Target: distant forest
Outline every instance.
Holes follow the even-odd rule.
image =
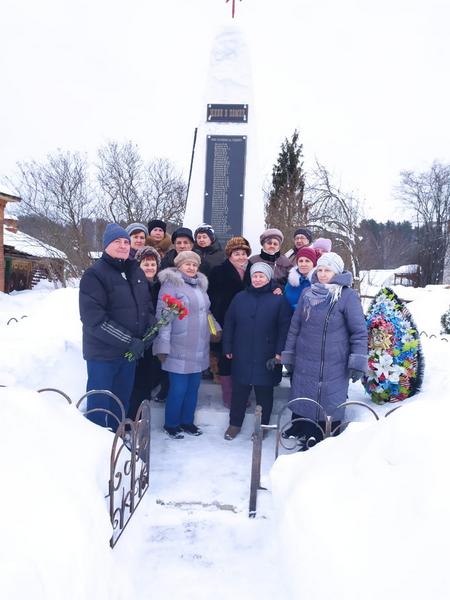
[[[372,219],[368,220],[363,219],[358,228],[358,251],[360,266],[362,270],[379,269],[389,269],[408,264],[418,264],[418,242],[420,231],[417,227],[413,227],[409,221],[398,223],[391,221],[382,224]]]

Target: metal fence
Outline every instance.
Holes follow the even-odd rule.
[[[151,414],[150,403],[147,399],[143,401],[134,420],[126,419],[124,406],[118,397],[108,390],[92,390],[83,395],[75,404],[65,392],[55,388],[44,388],[37,391],[40,393],[51,392],[61,395],[69,404],[75,405],[87,417],[95,413],[101,413],[117,422],[117,429],[115,433],[111,449],[109,471],[108,492],[105,498],[109,499],[109,511],[113,532],[110,542],[111,547],[114,547],[149,487],[150,461],[150,440]],[[109,397],[111,402],[117,405],[119,416],[110,408],[92,408],[83,411],[85,402],[91,395],[105,395]]]
[[[337,435],[345,429],[351,421],[339,421],[338,425],[332,426],[338,421],[333,421],[333,416],[337,411],[342,410],[350,406],[356,406],[368,411],[373,418],[378,421],[379,417],[375,410],[365,403],[356,401],[348,401],[339,405],[331,415],[327,415],[322,406],[314,400],[307,398],[297,398],[288,402],[279,413],[276,424],[268,425],[263,425],[261,421],[262,413],[262,406],[256,405],[252,457],[249,506],[249,518],[255,518],[257,511],[257,495],[259,490],[265,489],[261,484],[261,467],[263,440],[266,432],[273,430],[276,435],[275,442],[274,459],[278,458],[281,448],[289,453],[304,450],[308,450],[319,441]],[[308,429],[315,432],[301,440],[295,437],[289,438],[284,438],[283,433],[294,424],[308,424]],[[302,415],[302,409],[305,405],[314,408],[318,416],[317,420],[301,416],[284,421],[284,417],[290,412],[294,415]],[[385,418],[402,407],[396,406],[385,414]]]

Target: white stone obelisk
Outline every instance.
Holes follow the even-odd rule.
[[[198,127],[190,184],[183,225],[194,230],[199,224],[204,222],[205,195],[206,159],[208,136],[245,136],[246,144],[245,171],[242,216],[242,230],[236,233],[243,235],[250,243],[254,252],[259,251],[259,236],[264,229],[264,201],[257,149],[255,112],[253,101],[251,69],[249,55],[243,36],[237,27],[233,26],[224,29],[218,34],[213,44],[205,93],[205,98]],[[217,105],[246,105],[249,116],[245,122],[207,122],[207,106],[212,104]]]

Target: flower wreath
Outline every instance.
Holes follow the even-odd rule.
[[[363,382],[365,389],[371,396],[372,401],[378,404],[401,401],[415,394],[420,388],[423,378],[423,357],[419,335],[411,315],[405,305],[390,288],[385,287],[380,290],[370,305],[367,316],[369,354],[368,359],[368,373]]]

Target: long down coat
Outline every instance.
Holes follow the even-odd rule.
[[[153,344],[153,355],[164,354],[168,355],[161,368],[165,371],[182,374],[198,373],[206,369],[209,365],[209,345],[210,335],[208,321],[210,302],[206,292],[208,283],[206,277],[198,272],[196,278],[186,278],[178,269],[169,267],[158,274],[161,285],[155,317],[159,318],[163,306],[162,297],[166,294],[181,300],[190,313],[182,320],[176,319],[161,329]]]
[[[342,420],[344,411],[334,412],[337,406],[347,400],[350,367],[365,372],[367,368],[368,337],[366,324],[360,301],[355,291],[350,288],[352,277],[348,271],[336,276],[330,283],[337,283],[344,286],[338,300],[334,303],[325,301],[308,309],[306,301],[312,293],[312,288],[306,289],[301,296],[292,319],[282,359],[283,364],[294,366],[291,393],[291,398],[306,397],[317,401],[334,420]],[[323,416],[315,409],[305,403],[302,407],[302,416],[323,420]]]
[[[268,359],[280,354],[284,347],[289,326],[291,314],[290,306],[283,295],[273,295],[273,290],[276,284],[272,282],[260,288],[249,287],[235,296],[232,301],[225,317],[225,326],[223,332],[223,350],[224,354],[232,353],[232,376],[242,384],[272,386],[277,383],[277,372],[268,370],[265,365]]]

